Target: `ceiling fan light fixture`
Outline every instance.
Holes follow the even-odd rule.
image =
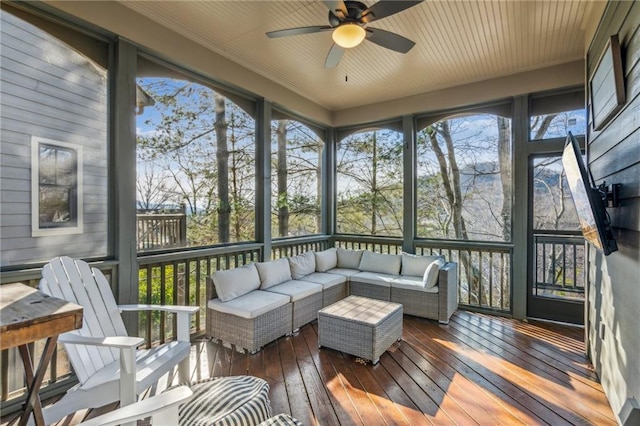
[[[346,23],[339,26],[333,31],[332,36],[333,39],[336,44],[343,48],[350,48],[354,47],[358,45],[365,39],[366,35],[365,29],[358,25],[354,23]]]

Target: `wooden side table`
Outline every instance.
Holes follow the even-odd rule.
[[[82,327],[82,307],[64,300],[48,296],[29,286],[20,283],[0,285],[0,350],[18,346],[23,363],[27,385],[27,398],[19,425],[26,425],[32,411],[36,425],[44,425],[41,403],[38,393],[45,373],[56,347],[59,334]],[[33,356],[27,344],[47,338],[44,350],[34,374]]]

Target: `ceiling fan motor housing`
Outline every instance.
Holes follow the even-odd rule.
[[[351,22],[359,24],[363,24],[360,20],[362,14],[367,8],[367,6],[361,2],[357,1],[352,1],[348,0],[344,2],[347,10],[347,16],[341,18],[341,17],[336,15],[336,11],[330,10],[328,16],[329,24],[333,27],[339,26],[341,24],[347,22]],[[340,11],[337,12],[341,15],[343,14]]]

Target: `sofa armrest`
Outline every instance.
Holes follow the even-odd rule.
[[[452,314],[454,313],[458,306],[458,264],[455,262],[448,262],[440,269],[438,279],[439,297],[438,320],[440,323],[447,324]]]

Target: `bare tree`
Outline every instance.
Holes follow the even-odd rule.
[[[229,232],[231,207],[229,201],[229,197],[228,174],[229,174],[228,165],[229,153],[227,145],[227,125],[225,109],[225,98],[219,95],[215,95],[215,121],[216,143],[217,147],[216,154],[218,173],[218,177],[217,181],[218,187],[218,237],[220,242],[229,242]]]
[[[165,176],[162,175],[158,167],[149,162],[138,162],[138,175],[136,183],[137,203],[138,209],[147,210],[156,210],[165,204],[171,201],[176,201],[176,189],[175,184],[168,182]]]
[[[283,237],[289,235],[289,212],[287,186],[287,178],[288,174],[287,161],[287,120],[278,120],[276,133],[277,137],[277,197],[278,219],[278,227],[279,235]]]
[[[400,134],[394,131],[378,130],[351,135],[340,142],[341,146],[338,153],[337,166],[338,171],[337,218],[339,232],[378,235],[400,235],[402,231],[402,219],[403,209],[397,207],[402,205],[402,142]]]

